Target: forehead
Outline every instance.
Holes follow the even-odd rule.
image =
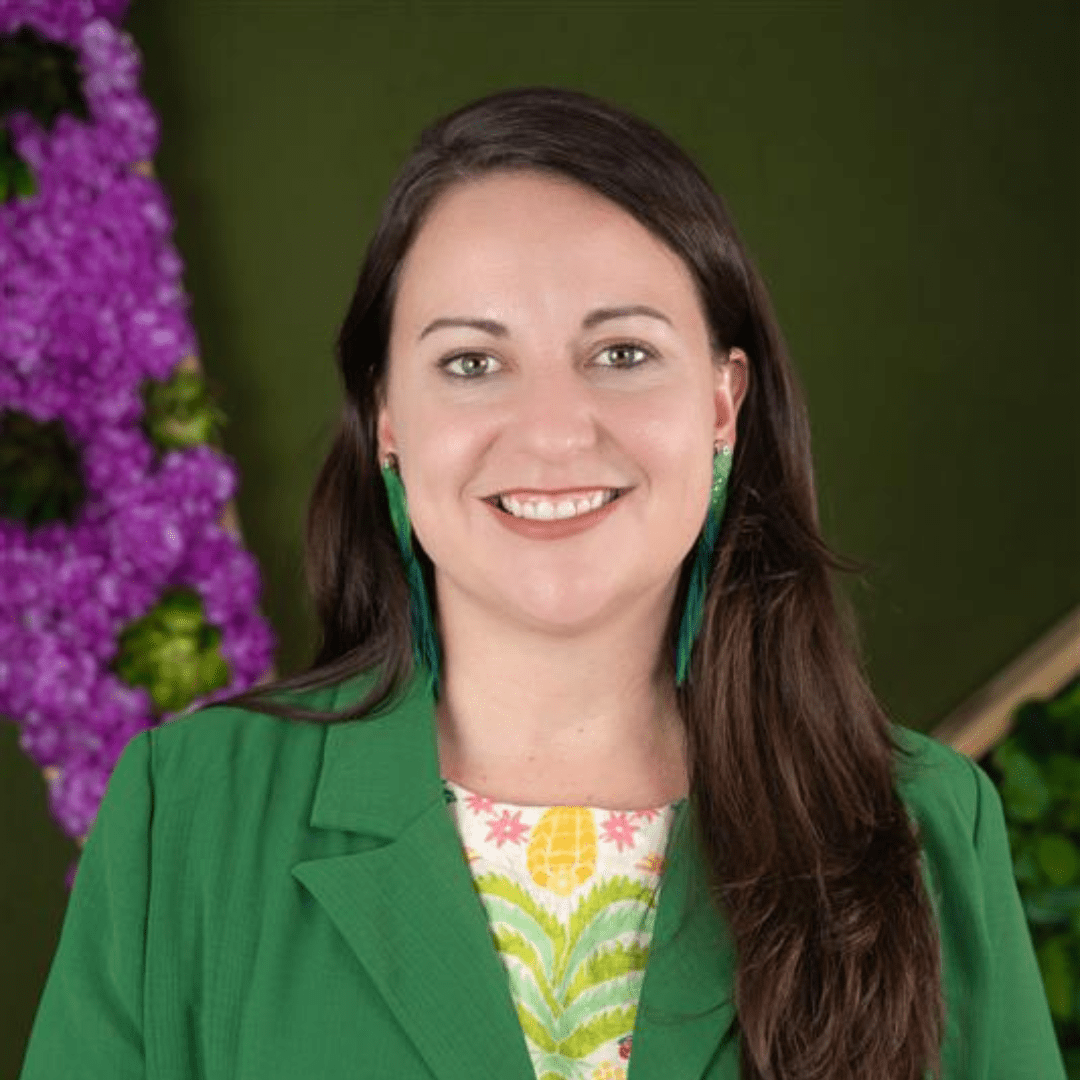
[[[702,319],[694,281],[683,259],[626,210],[593,190],[570,179],[532,171],[496,172],[452,186],[434,202],[402,264],[394,310],[394,325],[447,314],[482,315],[498,309],[506,317],[525,310],[569,313],[571,308],[588,308],[605,303],[650,303],[667,305],[673,317]]]

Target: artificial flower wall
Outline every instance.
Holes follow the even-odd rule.
[[[256,683],[271,667],[275,640],[259,610],[260,572],[226,521],[239,476],[220,448],[221,415],[200,374],[168,202],[149,165],[159,137],[156,115],[140,93],[138,49],[118,25],[128,0],[0,0],[0,715],[20,726],[20,746],[46,772],[52,814],[73,839],[86,837],[120,751],[137,732]]]

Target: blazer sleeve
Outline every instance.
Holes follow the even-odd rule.
[[[993,962],[991,1044],[989,1055],[989,1080],[1014,1080],[1019,1077],[1029,1077],[1033,1080],[1066,1080],[1065,1070],[1030,932],[1016,883],[1001,798],[989,775],[975,763],[971,763],[976,775],[978,792],[974,842],[982,878],[986,927],[991,945]]]
[[[150,825],[153,808],[150,731],[145,731],[131,739],[114,768],[105,795],[79,861],[59,941],[33,1025],[20,1080],[55,1080],[66,1075],[92,1080],[134,1080],[145,1076],[143,1033],[144,952],[149,890]]]

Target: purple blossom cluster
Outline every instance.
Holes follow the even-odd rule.
[[[116,760],[132,735],[156,723],[147,691],[124,684],[109,671],[123,626],[146,614],[169,588],[187,586],[199,592],[207,620],[222,631],[221,651],[232,672],[229,687],[192,703],[194,708],[251,686],[271,665],[275,640],[257,609],[261,581],[255,561],[218,522],[238,483],[231,460],[206,445],[159,456],[142,431],[142,381],[165,378],[197,348],[181,283],[182,262],[171,241],[173,221],[163,189],[138,166],[151,159],[158,140],[157,118],[138,90],[139,56],[131,37],[116,27],[128,0],[0,0],[0,33],[14,33],[23,25],[76,48],[91,122],[61,114],[50,132],[24,112],[8,119],[13,144],[38,181],[37,194],[0,205],[0,409],[19,410],[41,421],[60,419],[81,455],[86,498],[73,525],[53,523],[29,531],[22,523],[0,519],[0,714],[20,724],[22,748],[49,774],[51,811],[67,833],[76,839],[88,833]]]

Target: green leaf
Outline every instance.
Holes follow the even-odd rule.
[[[13,183],[16,196],[23,199],[29,198],[37,194],[37,184],[34,176],[26,162],[19,160],[14,168]]]
[[[86,101],[81,89],[81,79],[75,49],[47,38],[24,26],[17,33],[0,35],[0,121],[12,112],[24,110],[30,112],[42,125],[51,130],[58,115],[64,112],[85,121],[89,116]]]
[[[513,956],[528,970],[548,1012],[544,1022],[553,1026],[563,1007],[554,994],[550,979],[550,974],[546,969],[537,946],[520,933],[502,926],[497,926],[492,929],[492,935],[499,951],[504,957]]]
[[[1062,831],[1080,834],[1080,796],[1071,797],[1060,804],[1057,811],[1057,824]]]
[[[201,372],[185,367],[177,367],[166,381],[145,381],[142,389],[145,406],[143,428],[152,442],[163,452],[204,444],[221,446],[221,430],[225,424],[225,415],[215,400]]]
[[[1080,1080],[1080,1046],[1070,1046],[1065,1043],[1062,1047],[1062,1051],[1066,1072],[1067,1080]]]
[[[521,910],[541,928],[553,944],[555,957],[559,956],[566,946],[566,932],[561,922],[521,886],[504,875],[493,872],[476,877],[475,886],[480,893],[489,897],[496,897]]]
[[[1035,837],[1024,835],[1017,842],[1017,846],[1013,853],[1014,875],[1018,883],[1030,885],[1042,885],[1046,883],[1037,855],[1037,841]]]
[[[177,670],[171,677],[154,684],[150,692],[159,713],[167,713],[179,711],[188,705],[195,696],[190,670]]]
[[[1062,934],[1046,940],[1037,950],[1037,957],[1051,1013],[1058,1020],[1066,1020],[1073,1014],[1074,998],[1074,978],[1072,966],[1067,947],[1068,938]]]
[[[1067,744],[1067,750],[1073,755],[1080,755],[1080,677],[1068,685],[1051,701],[1047,703],[1047,713],[1048,721],[1064,732]]]
[[[230,668],[224,658],[216,651],[203,652],[200,658],[194,682],[195,696],[202,696],[228,685],[231,675]]]
[[[1053,699],[1047,703],[1046,710],[1049,718],[1059,722],[1071,718],[1075,718],[1080,722],[1080,678],[1067,687]]]
[[[197,633],[203,621],[203,613],[201,600],[198,594],[191,590],[178,590],[171,593],[160,602],[156,610],[158,618],[166,632],[173,635]]]
[[[1050,806],[1050,794],[1039,766],[1010,739],[1006,739],[995,751],[992,760],[1004,777],[1000,792],[1006,816],[1014,821],[1029,822],[1038,821]]]
[[[1080,852],[1068,838],[1059,834],[1051,833],[1040,837],[1037,843],[1037,855],[1038,861],[1050,884],[1058,886],[1068,885],[1074,882],[1080,874]]]
[[[125,628],[120,635],[118,654],[113,661],[112,670],[125,682],[148,690],[156,712],[160,714],[181,711],[196,698],[228,685],[232,671],[218,648],[222,635],[220,629],[205,622],[201,599],[196,591],[189,589],[174,589],[165,594],[151,611]]]
[[[633,943],[627,945],[617,940],[612,947],[592,954],[584,964],[579,966],[564,995],[564,1005],[568,1006],[582,993],[611,979],[617,979],[630,973],[645,970],[650,948]]]
[[[63,424],[60,420],[39,421],[17,409],[0,412],[0,515],[23,521],[30,529],[60,518],[72,525],[85,498],[80,451],[69,437]]]
[[[591,888],[571,915],[568,930],[568,945],[571,949],[598,915],[610,913],[609,909],[614,905],[628,901],[640,906],[631,909],[635,918],[639,918],[640,907],[652,904],[655,899],[655,887],[624,875],[618,875],[607,879]]]
[[[1042,764],[1043,774],[1054,798],[1080,798],[1080,759],[1070,754],[1055,753],[1049,756]]]
[[[600,1014],[579,1028],[570,1036],[559,1042],[558,1051],[570,1058],[583,1058],[611,1040],[632,1032],[636,1013],[636,1006],[629,1006],[621,1009],[615,1009]]]
[[[519,1003],[517,1007],[519,1021],[524,1032],[534,1044],[543,1051],[554,1052],[556,1048],[552,1036],[543,1024],[523,1005]]]
[[[1069,924],[1080,906],[1080,888],[1073,887],[1043,886],[1027,888],[1021,892],[1021,897],[1028,921],[1033,924],[1050,926]]]
[[[1015,709],[1013,726],[1010,738],[1016,741],[1020,749],[1038,761],[1055,752],[1067,752],[1069,748],[1065,734],[1058,726],[1047,722],[1047,710],[1046,703],[1040,700],[1027,700]]]

